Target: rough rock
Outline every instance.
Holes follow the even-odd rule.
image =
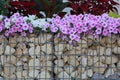
[[[40,66],[42,66],[39,60],[40,59],[31,59],[29,62],[29,66],[31,66],[30,69],[36,68],[34,69],[40,69],[39,65]]]
[[[73,77],[74,78],[78,76],[78,71],[75,71],[70,74],[72,78]]]
[[[36,46],[38,47],[31,47],[29,50],[29,54],[32,56],[30,57],[35,56],[39,56],[41,54],[40,51],[40,46]]]
[[[94,73],[91,79],[92,80],[104,80],[105,78],[105,76],[99,73]]]
[[[3,51],[3,47],[4,46],[0,45],[0,55],[2,55]]]
[[[110,68],[106,71],[105,76],[107,77],[114,74],[115,73],[113,69],[111,68]]]
[[[73,66],[69,65],[65,66],[64,65],[64,70],[69,74],[73,72],[74,68]]]
[[[95,50],[89,49],[87,53],[87,55],[92,56],[97,56],[97,51]]]
[[[56,45],[55,46],[55,51],[57,52],[61,51],[59,52],[63,52],[66,46],[65,44],[58,44]]]
[[[47,54],[51,54],[52,52],[52,45],[50,44],[44,44],[41,48],[41,50]]]
[[[100,62],[96,62],[98,63],[95,63],[93,67],[92,67],[94,72],[99,73],[104,73],[105,69],[106,71],[107,65]]]
[[[113,52],[116,54],[120,54],[120,47],[114,47]]]
[[[106,56],[112,55],[112,49],[111,48],[107,48],[99,46],[98,45],[97,50],[98,54],[101,55],[108,55]]]
[[[62,73],[61,71],[58,75],[58,78],[60,78],[60,80],[71,80],[71,76],[69,76],[64,70]]]
[[[41,44],[45,44],[43,43],[50,42],[51,41],[52,35],[47,33],[48,34],[44,33],[40,33],[39,37],[38,35],[39,43]]]
[[[119,71],[120,69],[120,60],[117,64],[117,67]]]
[[[23,50],[19,48],[15,50],[17,51],[15,52],[17,57],[21,57],[21,56],[23,52],[21,51]]]
[[[86,58],[88,59],[87,62],[88,60],[87,65],[90,66],[91,66],[95,64],[99,59],[99,57],[97,56],[91,56],[93,57],[89,56]]]
[[[27,70],[23,70],[23,74],[22,74],[24,78],[28,78],[28,71]]]
[[[73,66],[78,66],[79,64],[79,63],[75,56],[72,56],[68,57],[68,63]]]
[[[6,46],[5,53],[6,55],[10,55],[14,53],[15,51],[15,49],[9,46]]]
[[[88,46],[87,41],[83,39],[82,39],[78,41],[78,46],[75,48],[78,49],[78,50],[82,48],[87,48]]]
[[[100,57],[100,61],[103,63],[108,64],[113,64],[118,62],[118,57],[114,55],[109,55],[111,56],[104,56]]]
[[[33,78],[36,78],[39,73],[39,71],[37,70],[29,70],[29,76]]]
[[[63,67],[64,66],[64,62],[61,58],[61,60],[55,60],[55,64],[60,67]]]
[[[54,73],[57,74],[63,71],[63,69],[62,68],[55,65],[54,69]]]
[[[12,64],[16,64],[18,59],[13,55],[9,56],[7,56],[7,63]]]
[[[38,78],[41,80],[49,80],[51,77],[49,72],[47,71],[43,71],[38,75],[37,79]]]
[[[87,61],[88,63],[87,59],[88,60],[85,56],[81,56],[79,59],[81,65],[85,67],[86,65],[87,67]]]
[[[22,78],[22,74],[23,75],[21,71],[18,71],[14,74],[16,74],[17,78]]]
[[[14,72],[15,74],[15,68],[16,70],[15,66],[7,63],[4,65],[4,73],[9,76],[13,74]]]
[[[89,69],[84,72],[86,72],[88,77],[92,77],[93,73],[93,70],[91,69]]]

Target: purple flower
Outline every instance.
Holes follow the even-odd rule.
[[[25,24],[23,25],[22,26],[23,30],[28,30],[29,28],[30,27],[26,24]]]
[[[107,36],[108,34],[108,30],[106,29],[104,29],[102,33],[104,35],[102,36]]]
[[[0,26],[0,31],[1,33],[3,29],[1,25]]]
[[[99,29],[96,29],[96,34],[101,34],[102,30],[101,32],[101,29],[97,28]]]
[[[17,28],[18,32],[22,32],[23,30],[21,26],[20,26]]]

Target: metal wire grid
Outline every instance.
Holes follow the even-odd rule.
[[[0,56],[4,57],[1,59],[2,61],[0,68],[1,72],[2,72],[0,76],[0,80],[82,80],[84,79],[82,74],[86,71],[86,75],[89,75],[87,70],[90,69],[94,70],[95,68],[99,70],[98,71],[99,73],[101,68],[102,69],[106,68],[106,66],[100,66],[100,62],[96,68],[94,62],[95,61],[94,57],[98,57],[98,62],[102,56],[103,58],[103,55],[98,54],[99,55],[94,54],[94,52],[93,51],[93,55],[86,54],[82,53],[82,49],[83,44],[81,44],[80,43],[81,49],[81,51],[78,52],[81,54],[77,54],[75,49],[72,55],[72,53],[67,53],[66,55],[63,51],[62,54],[62,55],[57,52],[55,52],[55,46],[56,44],[54,40],[55,37],[53,33],[52,36],[52,37],[50,42],[46,42],[46,44],[43,44],[46,45],[46,53],[48,49],[47,44],[50,44],[52,49],[51,54],[41,54],[41,46],[40,47],[40,54],[35,55],[35,48],[34,50],[34,54],[32,55],[29,54],[29,50],[27,54],[25,54],[23,53],[24,49],[24,44],[25,42],[23,37],[21,41],[21,42],[23,49],[22,54],[11,54],[11,49],[10,47],[9,55],[4,54],[4,53]],[[82,58],[79,60],[82,60],[84,56],[85,57],[87,58],[87,62],[86,66],[81,65],[77,65],[77,58],[80,57]],[[26,45],[28,48],[30,47],[29,44],[35,44],[31,46],[37,46],[38,44],[39,43],[39,45],[42,45],[41,43],[42,41],[39,35],[38,42],[38,43],[36,43],[35,38],[35,36],[33,36],[34,38],[34,42],[27,42]],[[55,63],[55,59],[56,61],[59,58],[63,60],[63,62],[65,62],[64,57],[68,57],[68,60],[66,64],[63,65],[65,66],[57,65]],[[45,57],[45,65],[40,65],[40,64],[36,66],[35,62],[37,58],[38,59],[41,60],[43,56],[44,59]],[[13,62],[11,57],[14,56],[12,55],[17,56],[16,60],[16,64],[19,61],[21,61],[21,65],[18,66],[14,64],[9,64]],[[29,65],[29,61],[22,61],[24,57],[27,57],[29,60],[31,55],[33,60],[33,66]],[[39,75],[42,71],[47,70],[49,69],[50,77],[48,78],[47,79],[48,73],[45,72],[44,75],[46,75],[42,79],[43,75]],[[15,44],[17,43],[12,43],[12,41],[8,42],[2,41],[5,43],[1,43],[3,46],[5,48],[9,44]],[[88,57],[91,56],[92,56],[92,66],[89,66],[88,63]],[[80,74],[75,73],[74,76],[74,77],[69,76],[71,75],[71,70],[73,67],[73,71],[72,72],[79,70],[78,73]],[[51,65],[47,67],[48,57],[51,57]],[[109,56],[110,58],[111,56],[111,62],[112,64],[112,55],[108,55],[106,51],[104,55],[106,55],[105,57],[105,61],[106,61],[106,57]],[[10,57],[9,61],[9,63],[7,66],[5,65],[6,61],[6,57]],[[5,73],[5,68],[8,68],[9,70],[9,74],[7,75],[3,73]],[[15,72],[19,72],[18,75],[8,75],[10,74],[11,74],[12,70],[16,70],[15,71],[13,74],[17,74]],[[95,79],[100,80],[102,80],[102,79],[100,75],[98,75]],[[93,79],[95,78],[91,78],[93,75],[84,80],[95,80]],[[29,74],[32,69],[33,72],[32,77],[29,77]],[[65,42],[58,42],[58,45],[63,44],[68,44]],[[71,61],[75,62],[74,63],[74,66],[67,63],[71,63]],[[116,67],[112,66],[106,65],[108,66],[112,69]],[[84,50],[88,53],[89,47]],[[69,51],[71,49],[71,45],[69,45],[68,47]],[[68,69],[68,71],[66,73],[65,70],[66,66]],[[36,70],[39,71],[37,77],[36,74]],[[61,73],[59,72],[63,72],[61,76],[59,76],[57,75]],[[111,54],[112,52],[112,41],[111,42]],[[46,40],[48,36],[46,35],[44,35],[44,36]],[[57,48],[58,52],[60,48],[62,48],[61,46]],[[60,63],[59,60],[57,62],[58,65]],[[100,53],[100,48],[99,46],[99,52],[97,53]],[[82,69],[86,69],[83,72],[82,71]],[[25,74],[25,69],[27,72],[27,74]],[[98,42],[100,42],[100,39],[98,39]],[[104,78],[103,80],[106,79],[108,79],[109,78]],[[71,60],[71,56],[73,59],[73,60]],[[58,72],[57,74],[54,72]],[[117,79],[119,80],[119,78],[115,78]],[[39,34],[42,35],[42,34],[43,33]],[[16,42],[20,43],[17,41],[16,41]],[[112,71],[109,72],[112,73]],[[65,65],[68,64],[67,66]],[[24,76],[27,75],[26,77]],[[112,36],[111,39],[112,40]],[[82,43],[82,39],[81,42]],[[4,51],[6,50],[4,49]],[[76,61],[72,61],[74,60]],[[117,68],[119,68],[118,66]],[[43,68],[44,70],[42,70]],[[104,72],[103,74],[105,74]],[[18,76],[19,74],[19,78]],[[87,44],[88,46],[88,43]],[[76,47],[75,48],[76,50]],[[19,57],[20,56],[22,57]],[[61,71],[60,70],[61,68]]]

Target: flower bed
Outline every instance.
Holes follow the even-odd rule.
[[[48,80],[52,79],[50,78],[71,80],[76,79],[97,79],[114,78],[118,79],[120,75],[119,76],[120,64],[119,56],[120,52],[120,39],[119,35],[120,31],[120,18],[115,19],[111,17],[110,17],[106,14],[104,14],[100,16],[96,16],[89,14],[75,16],[77,15],[66,15],[63,19],[58,16],[54,18],[50,19],[48,19],[48,23],[45,19],[40,19],[38,18],[34,15],[30,15],[27,17],[20,16],[18,12],[14,14],[10,18],[1,16],[0,19],[1,20],[0,25],[1,30],[0,49],[0,74],[1,78],[27,78],[31,79],[31,78],[43,80],[48,79]],[[40,32],[36,35],[35,32]]]

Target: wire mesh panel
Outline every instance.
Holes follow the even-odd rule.
[[[0,80],[99,80],[104,79],[102,80],[109,79],[120,79],[120,59],[119,61],[120,53],[120,40],[119,36],[113,35],[109,37],[100,37],[96,39],[92,36],[88,36],[85,38],[83,38],[77,43],[74,42],[71,46],[67,41],[68,40],[63,40],[59,38],[55,38],[54,34],[45,33],[41,33],[39,34],[34,34],[30,35],[27,37],[23,37],[19,36],[0,39]]]

